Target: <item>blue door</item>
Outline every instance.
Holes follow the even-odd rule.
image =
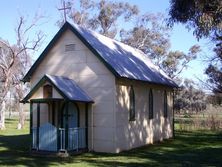
[[[68,134],[68,150],[74,150],[78,149],[78,142],[79,144],[78,139],[79,141],[78,136],[79,136],[78,133],[78,112],[76,104],[70,102],[68,105],[68,127],[69,125]],[[64,126],[64,128],[66,123],[65,120],[65,114],[63,118]]]
[[[69,128],[74,128],[78,127],[78,113],[77,108],[75,104],[70,102],[68,105],[68,122]],[[63,120],[63,127],[65,127],[66,123],[65,115],[64,113]]]

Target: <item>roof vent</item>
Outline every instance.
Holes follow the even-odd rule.
[[[75,44],[69,44],[65,45],[65,52],[74,51],[75,49]]]

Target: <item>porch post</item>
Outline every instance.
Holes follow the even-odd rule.
[[[55,125],[55,101],[53,101],[52,104],[52,109],[51,107],[52,111],[51,109],[52,117],[52,125],[56,126]]]
[[[33,126],[33,104],[34,103],[30,102],[30,130],[31,144],[31,150],[33,147],[33,134],[32,136],[33,132],[32,130]]]
[[[85,106],[85,129],[86,127],[85,132],[85,138],[86,142],[85,140],[87,150],[88,148],[88,103],[86,103]]]
[[[59,130],[61,127],[61,114],[60,103],[61,103],[59,100],[58,104],[57,113],[57,148],[58,152],[61,148],[60,147],[61,143],[60,136],[60,130]]]
[[[68,150],[68,132],[69,128],[68,121],[68,116],[69,102],[66,102],[66,106],[65,117],[65,149]]]
[[[36,137],[37,145],[37,149],[39,149],[39,138],[40,138],[39,134],[40,120],[40,103],[37,103],[37,133]]]

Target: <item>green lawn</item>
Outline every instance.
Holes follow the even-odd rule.
[[[3,131],[0,131],[0,166],[39,166],[43,167],[48,166],[96,166],[100,167],[115,166],[222,166],[222,133],[205,131],[183,132],[176,132],[176,139],[164,141],[163,143],[151,145],[118,154],[85,153],[83,154],[66,158],[46,157],[35,157],[30,155],[29,150],[29,142],[28,127],[25,129],[20,131],[15,129],[16,125],[16,120],[7,120],[7,130]]]

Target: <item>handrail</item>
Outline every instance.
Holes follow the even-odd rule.
[[[84,148],[86,147],[85,138],[85,129],[87,128],[83,127],[77,127],[73,128],[69,128],[68,131],[68,146],[67,150],[74,150],[78,151],[79,149]],[[64,128],[58,128],[58,129],[60,132],[60,150],[65,150],[65,136],[66,138],[65,133],[66,129]]]
[[[74,150],[79,151],[77,150],[82,149],[86,147],[86,137],[85,135],[86,131],[86,127],[77,127],[73,128],[69,128],[68,131],[68,146],[67,150]],[[57,129],[58,133],[57,132],[60,142],[58,150],[62,151],[66,150],[65,146],[66,138],[66,134],[65,136],[66,129],[64,128],[59,128]],[[38,149],[37,142],[37,127],[32,127],[33,131],[32,138],[32,148],[37,149]],[[59,142],[58,139],[57,142]]]

